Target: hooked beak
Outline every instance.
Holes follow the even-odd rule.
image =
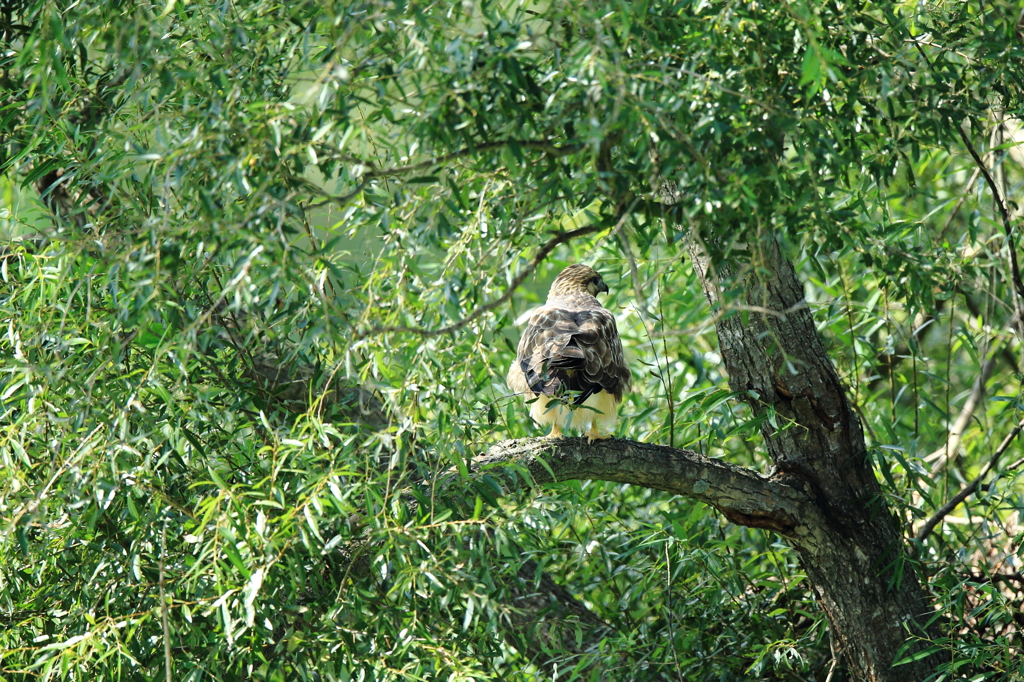
[[[607,284],[602,281],[597,288],[598,293],[608,293],[609,291]]]

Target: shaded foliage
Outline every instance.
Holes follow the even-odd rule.
[[[768,533],[735,527],[693,501],[613,483],[562,484],[507,497],[486,477],[457,498],[435,494],[436,477],[500,439],[535,434],[502,380],[519,334],[514,322],[568,261],[593,262],[613,287],[609,299],[637,371],[635,391],[621,408],[623,436],[678,445],[760,469],[766,466],[756,422],[728,390],[712,329],[715,316],[758,314],[738,305],[709,310],[685,253],[685,235],[699,232],[715,256],[743,270],[746,241],[774,232],[794,257],[817,322],[868,431],[870,455],[908,535],[978,472],[1022,415],[1020,310],[1009,255],[1019,244],[1020,124],[1024,78],[1019,10],[1013,3],[655,2],[562,3],[249,2],[10,3],[2,13],[0,164],[4,176],[0,362],[0,676],[6,679],[156,679],[170,660],[177,679],[532,679],[539,669],[561,678],[785,679],[827,676],[833,660],[827,627],[794,556]],[[913,546],[943,623],[944,674],[1008,680],[1020,675],[1022,506],[1017,447],[964,507]],[[573,616],[555,625],[570,633],[578,651],[550,649],[518,598],[541,587],[551,575],[606,627]],[[445,335],[381,331],[394,326],[433,332],[500,298],[554,231],[594,229],[556,247],[507,303]],[[947,449],[948,434],[986,362],[994,362],[959,443]],[[993,186],[1013,209],[1009,225],[993,203]]]

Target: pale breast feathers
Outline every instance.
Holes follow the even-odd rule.
[[[533,315],[519,345],[516,363],[523,373],[526,385],[535,394],[556,395],[568,390],[580,393],[574,402],[580,404],[593,394],[603,389],[619,400],[629,387],[630,375],[624,361],[623,351],[612,314],[603,308],[576,310],[567,310],[549,304],[538,308]]]

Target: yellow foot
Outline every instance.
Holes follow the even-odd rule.
[[[602,440],[609,439],[613,437],[611,434],[602,434],[594,428],[590,428],[585,434],[589,444],[593,444],[594,440]]]
[[[563,436],[561,429],[558,427],[553,425],[551,431],[547,437],[553,439],[558,438],[562,438]]]

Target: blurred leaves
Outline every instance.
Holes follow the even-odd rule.
[[[1021,414],[1020,354],[1005,261],[1010,244],[959,135],[963,128],[1011,202],[1020,193],[1021,46],[1016,5],[708,2],[503,3],[355,2],[25,2],[10,3],[0,19],[0,226],[5,242],[0,257],[0,676],[11,679],[151,679],[162,675],[167,637],[178,679],[535,679],[539,666],[562,677],[737,679],[827,676],[832,656],[824,620],[792,554],[763,532],[735,528],[697,504],[611,483],[567,484],[505,498],[484,483],[460,501],[436,493],[436,475],[499,439],[536,433],[502,380],[519,336],[513,320],[543,298],[547,282],[568,262],[583,260],[601,269],[639,381],[622,408],[621,433],[639,440],[676,443],[761,469],[759,426],[730,393],[711,330],[716,315],[755,314],[738,308],[708,309],[685,255],[685,236],[696,227],[715,256],[742,269],[748,236],[773,230],[793,254],[822,334],[860,411],[890,500],[909,529],[970,481]],[[1022,490],[1017,470],[1000,470],[918,554],[944,621],[950,674],[1019,675],[1020,582],[995,576],[1020,574]],[[551,233],[600,226],[557,248],[505,305],[444,335],[369,334],[376,327],[449,327],[499,298]],[[558,639],[521,595],[543,593],[544,577],[523,577],[524,566],[553,577],[607,629],[575,616]],[[949,467],[934,475],[924,457],[942,447],[984,360],[1000,362]],[[168,599],[169,633],[160,625],[160,566]],[[576,652],[551,649],[571,639]]]

